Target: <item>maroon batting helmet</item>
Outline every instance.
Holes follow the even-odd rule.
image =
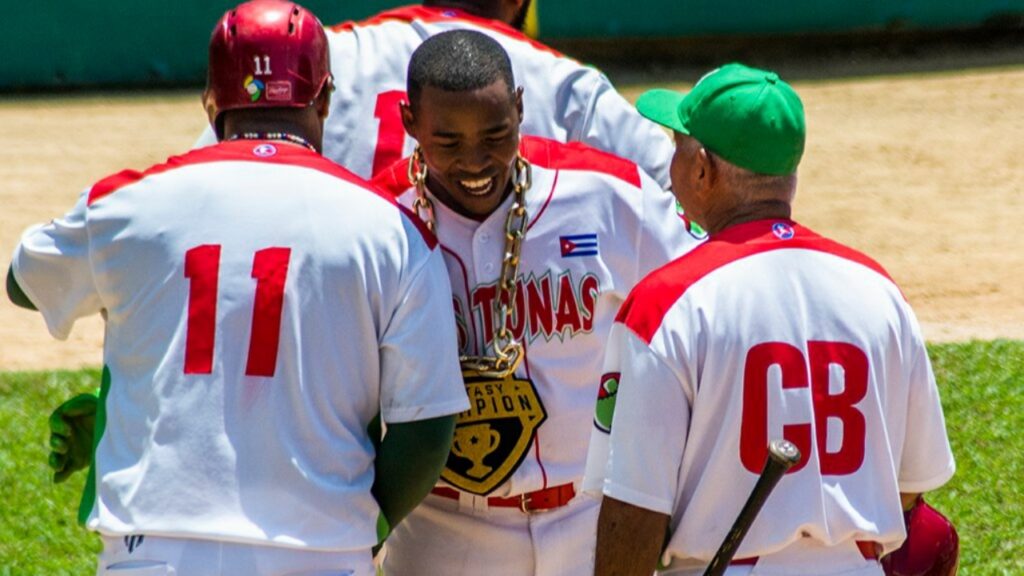
[[[327,39],[323,26],[314,14],[295,3],[279,0],[253,0],[241,4],[224,14],[213,30],[210,41],[207,86],[203,96],[204,106],[215,120],[225,111],[244,108],[284,107],[301,108],[309,106],[329,83],[331,77]]]
[[[939,512],[924,502],[923,498],[919,498],[915,506],[904,514],[907,531],[907,538],[901,548],[883,558],[881,562],[886,576],[953,576],[957,573],[959,553],[959,539],[954,525]]]

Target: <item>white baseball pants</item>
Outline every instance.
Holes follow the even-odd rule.
[[[487,508],[484,498],[469,497],[458,501],[431,494],[404,520],[387,540],[383,565],[385,576],[474,576],[484,574],[492,576],[592,576],[599,500],[581,493],[566,505],[556,509],[526,513],[514,508]]]

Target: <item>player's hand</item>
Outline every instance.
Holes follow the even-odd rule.
[[[54,483],[61,483],[76,471],[88,467],[92,460],[95,417],[98,404],[98,390],[97,393],[86,393],[80,394],[62,403],[49,417],[50,439],[50,450],[48,464],[54,470],[53,479]]]

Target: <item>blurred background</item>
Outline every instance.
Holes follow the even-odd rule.
[[[534,0],[528,33],[582,60],[641,73],[661,62],[674,62],[683,54],[687,64],[699,68],[728,59],[742,59],[758,65],[758,60],[801,48],[825,56],[852,48],[890,51],[925,50],[950,42],[1004,46],[1024,42],[1024,0]],[[198,85],[204,81],[205,51],[211,24],[236,1],[232,0],[140,0],[126,1],[48,0],[15,4],[12,0],[2,0],[8,6],[0,23],[0,41],[7,45],[0,60],[0,91],[33,91],[87,87],[146,87],[163,88]],[[326,25],[365,18],[382,10],[412,2],[389,0],[308,0],[301,3],[318,14]]]

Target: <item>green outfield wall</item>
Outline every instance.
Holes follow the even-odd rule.
[[[161,86],[199,83],[203,79],[207,37],[218,16],[237,2],[230,0],[112,0],[87,2],[83,0],[39,0],[14,4],[13,0],[0,0],[0,55],[0,90],[35,88],[93,86]],[[974,27],[995,19],[1024,15],[1024,0],[559,0],[536,0],[536,25],[541,39],[564,39],[634,37],[689,37],[694,36],[844,32],[898,27],[902,29],[936,29]],[[385,0],[308,0],[302,3],[319,14],[326,24],[363,18],[385,8],[408,3]]]

